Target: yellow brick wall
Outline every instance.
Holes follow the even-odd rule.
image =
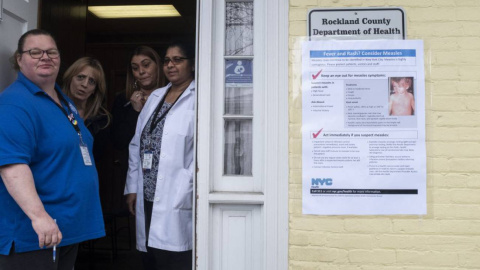
[[[342,270],[465,270],[480,269],[480,0],[290,0],[289,15],[290,78],[289,157],[290,170],[289,191],[289,269]],[[299,42],[306,34],[307,13],[309,8],[372,7],[377,6],[403,7],[407,18],[407,39],[424,39],[426,60],[426,124],[427,146],[427,192],[428,214],[424,216],[324,216],[302,215],[301,169],[301,80],[299,72]]]

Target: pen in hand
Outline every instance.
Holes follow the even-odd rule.
[[[53,261],[55,264],[56,258],[56,243],[53,247]],[[56,224],[56,219],[54,219],[54,220]]]

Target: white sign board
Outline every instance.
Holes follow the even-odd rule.
[[[310,40],[348,39],[362,40],[381,39],[405,39],[406,35],[405,13],[403,9],[399,8],[357,8],[353,9],[313,9],[309,10],[308,15],[307,29]]]
[[[425,87],[423,42],[418,40],[377,40],[373,41],[359,40],[332,40],[328,41],[305,41],[302,48],[302,190],[303,214],[334,215],[359,215],[426,214],[426,157],[425,134]]]

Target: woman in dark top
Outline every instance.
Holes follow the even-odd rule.
[[[66,71],[63,78],[63,90],[67,95],[74,102],[79,114],[84,120],[85,126],[87,127],[94,138],[93,155],[97,163],[104,155],[109,139],[109,127],[111,120],[109,112],[105,109],[106,83],[103,69],[100,62],[96,59],[91,57],[83,57],[74,62]]]
[[[111,115],[105,107],[106,99],[106,84],[104,72],[101,64],[97,59],[90,57],[82,57],[73,63],[66,71],[63,77],[63,90],[74,103],[80,116],[84,121],[84,123],[94,138],[93,147],[93,155],[99,178],[99,188],[101,204],[104,211],[110,207],[112,198],[111,191],[111,184],[109,172],[111,171],[110,138]]]
[[[160,58],[157,52],[152,48],[145,46],[140,46],[133,50],[127,70],[126,88],[125,92],[121,92],[116,96],[112,110],[113,120],[111,134],[114,150],[114,166],[113,207],[113,212],[118,214],[122,213],[128,214],[128,210],[123,196],[128,168],[129,149],[129,144],[135,133],[137,119],[145,103],[152,92],[163,85],[163,76],[161,68],[162,66]],[[141,252],[144,269],[149,270],[153,258]]]
[[[126,88],[125,92],[119,93],[115,98],[112,110],[113,119],[111,133],[114,150],[115,174],[114,200],[113,204],[113,208],[119,210],[126,210],[123,194],[128,166],[128,147],[130,142],[134,135],[138,116],[150,94],[156,89],[162,86],[163,80],[160,57],[154,49],[146,46],[140,46],[133,50],[127,70]]]

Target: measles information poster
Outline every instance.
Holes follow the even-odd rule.
[[[382,215],[405,214],[419,215],[426,214],[426,161],[425,138],[425,87],[423,42],[419,40],[389,40],[333,41],[305,41],[302,47],[302,177],[303,213],[321,215]]]

